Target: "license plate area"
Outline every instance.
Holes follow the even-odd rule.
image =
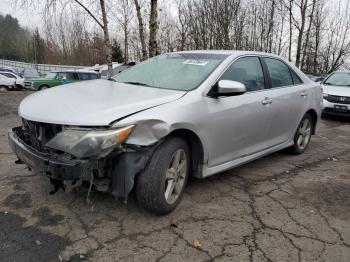
[[[348,110],[348,106],[340,105],[334,105],[334,110],[340,112],[347,112]]]

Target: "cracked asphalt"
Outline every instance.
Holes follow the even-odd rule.
[[[243,166],[204,180],[191,180],[181,203],[172,214],[162,217],[153,216],[139,208],[133,195],[127,205],[116,201],[110,195],[92,192],[90,205],[86,201],[86,192],[78,191],[67,193],[60,192],[52,196],[48,195],[51,188],[45,177],[29,171],[22,165],[14,165],[16,158],[7,144],[7,129],[20,124],[17,108],[20,101],[29,92],[0,92],[0,261],[80,261],[84,258],[88,261],[330,261],[350,261],[350,121],[328,119],[322,120],[319,134],[313,137],[310,147],[304,155],[294,156],[279,152]]]

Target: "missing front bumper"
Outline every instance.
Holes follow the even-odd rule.
[[[49,177],[51,181],[86,181],[93,184],[96,190],[111,193],[117,198],[126,200],[134,185],[134,180],[137,174],[141,172],[146,166],[157,145],[145,148],[138,148],[124,151],[116,154],[112,154],[103,159],[90,159],[86,160],[74,159],[68,159],[55,155],[47,153],[42,153],[27,145],[20,139],[20,127],[9,130],[8,135],[9,143],[13,151],[17,157],[31,168]]]
[[[21,160],[31,168],[40,172],[46,175],[50,178],[56,180],[81,180],[88,179],[88,177],[84,177],[93,169],[95,164],[93,161],[85,160],[70,160],[62,158],[49,154],[42,153],[26,145],[21,141],[16,132],[16,129],[13,129],[8,132],[8,137],[10,146],[19,159]]]

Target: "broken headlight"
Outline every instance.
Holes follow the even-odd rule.
[[[126,140],[133,130],[135,126],[129,126],[127,127],[118,129],[100,130],[69,129],[64,130],[58,134],[51,140],[46,144],[46,148],[47,147],[65,152],[70,154],[78,158],[100,157],[105,155],[112,151],[116,147],[121,144]]]

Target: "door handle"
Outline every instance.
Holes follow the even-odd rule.
[[[262,102],[263,105],[268,105],[272,104],[272,99],[268,98],[265,98]]]
[[[301,93],[301,97],[307,97],[308,95],[306,91],[302,91]]]

